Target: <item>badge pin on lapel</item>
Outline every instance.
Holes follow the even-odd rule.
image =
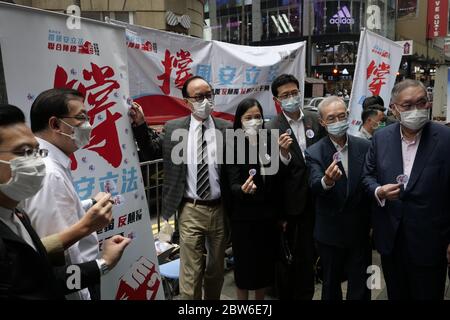
[[[341,152],[337,152],[333,154],[333,160],[337,162],[343,161],[342,160],[342,156]]]
[[[404,174],[400,174],[402,175],[398,175],[396,178],[397,183],[400,184],[406,185],[407,184],[409,179],[408,175]]]

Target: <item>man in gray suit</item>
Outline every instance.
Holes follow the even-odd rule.
[[[219,157],[223,151],[223,141],[226,129],[231,127],[231,123],[211,116],[214,103],[214,96],[210,84],[198,75],[186,80],[182,89],[182,94],[185,102],[192,111],[191,115],[167,122],[159,139],[150,139],[141,109],[134,106],[131,113],[134,124],[134,135],[145,158],[164,157],[164,172],[162,214],[168,220],[177,210],[179,214],[180,250],[180,294],[182,299],[202,299],[202,283],[203,283],[205,299],[219,299],[223,283],[225,238],[223,199],[226,191],[223,169]]]

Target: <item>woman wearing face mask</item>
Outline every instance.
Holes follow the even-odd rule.
[[[270,139],[267,139],[267,151],[258,152],[261,148],[259,134],[268,134],[259,130],[263,128],[263,111],[259,102],[254,99],[245,99],[238,105],[235,116],[234,130],[242,129],[245,136],[245,149],[242,149],[237,141],[240,138],[234,138],[234,164],[227,164],[227,172],[232,195],[231,226],[231,234],[235,264],[234,272],[237,289],[237,298],[246,301],[249,297],[249,290],[255,290],[255,299],[264,299],[265,293],[265,288],[271,285],[274,272],[274,248],[276,229],[275,216],[276,200],[274,187],[276,176],[272,175],[262,175],[264,168],[262,157],[266,157],[265,164],[270,158]],[[254,159],[258,158],[257,163],[251,163],[252,155]]]

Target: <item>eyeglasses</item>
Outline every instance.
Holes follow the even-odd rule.
[[[66,119],[76,119],[83,122],[90,121],[90,117],[88,115],[84,114],[81,114],[76,116],[70,117],[66,116],[62,117],[59,118]]]
[[[34,148],[30,148],[28,147],[22,150],[11,150],[13,151],[4,150],[0,151],[2,153],[10,153],[14,154],[18,156],[29,157],[36,157],[38,156],[44,158],[48,156],[48,150],[46,149]]]
[[[347,113],[342,113],[336,116],[330,116],[323,120],[327,124],[331,124],[339,121],[343,121],[347,119],[348,115]]]
[[[210,101],[213,101],[214,99],[214,94],[212,93],[205,93],[207,94],[197,95],[193,97],[189,96],[186,98],[192,99],[197,102],[203,102],[205,98],[206,99]]]
[[[287,99],[291,97],[295,97],[299,96],[300,92],[297,90],[295,91],[289,92],[284,94],[277,97],[279,101],[280,100],[284,100]]]
[[[425,97],[423,97],[415,103],[410,103],[402,104],[392,103],[395,105],[401,107],[402,110],[405,111],[413,110],[415,108],[419,109],[423,109],[427,107],[428,103],[428,99]]]

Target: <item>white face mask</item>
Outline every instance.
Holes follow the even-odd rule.
[[[193,109],[192,113],[196,116],[204,120],[208,118],[212,111],[214,106],[212,101],[209,100],[205,98],[202,102],[194,102],[192,103]]]
[[[71,139],[75,141],[75,145],[79,148],[81,148],[88,144],[90,140],[90,135],[93,128],[92,127],[88,121],[86,121],[81,125],[77,127],[75,127],[67,123],[61,119],[60,119],[63,123],[70,127],[74,131],[72,135],[67,134],[63,132],[60,132],[60,134],[70,137]]]
[[[260,129],[261,129],[263,124],[263,120],[261,119],[250,119],[252,120],[243,121],[242,123],[242,127],[245,133],[250,136],[256,135]]]
[[[287,112],[291,112],[292,113],[298,111],[301,107],[301,99],[300,95],[295,95],[297,96],[293,96],[287,99],[282,100],[281,103],[282,109]]]
[[[429,109],[413,109],[415,110],[399,112],[400,114],[400,122],[401,124],[409,129],[416,131],[416,130],[420,130],[429,120]]]
[[[36,194],[41,189],[43,180],[46,174],[46,166],[41,156],[31,156],[29,157],[21,156],[9,161],[0,160],[1,163],[9,164],[11,169],[11,178],[6,184],[0,184],[0,191],[7,196],[12,199],[19,202],[28,198]]]
[[[327,125],[327,132],[333,136],[340,137],[344,136],[347,131],[349,127],[349,123],[347,119],[342,121],[341,121],[330,124]]]

